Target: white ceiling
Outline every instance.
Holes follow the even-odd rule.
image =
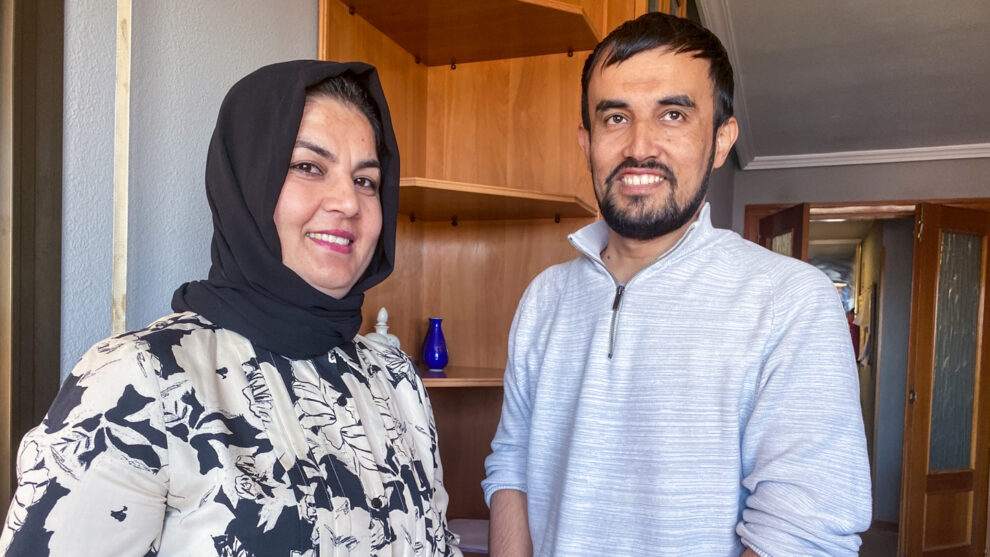
[[[701,21],[722,39],[733,63],[736,82],[736,113],[743,130],[736,148],[740,166],[747,169],[956,158],[990,157],[990,0],[697,0]]]

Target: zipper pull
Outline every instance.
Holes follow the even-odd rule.
[[[616,334],[617,324],[618,310],[621,304],[621,300],[624,289],[624,284],[617,285],[616,294],[613,302],[612,311],[611,324],[609,336],[609,342],[607,358],[611,359],[613,354]]]
[[[621,298],[624,290],[624,286],[625,285],[621,284],[617,286],[617,289],[612,308],[612,311],[616,311],[619,307],[621,302]]]

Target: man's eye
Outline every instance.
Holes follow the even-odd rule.
[[[624,116],[618,114],[608,115],[605,120],[606,124],[619,124],[625,121]]]
[[[670,111],[665,114],[665,119],[675,121],[683,120],[684,116],[681,112],[674,110],[676,111]]]

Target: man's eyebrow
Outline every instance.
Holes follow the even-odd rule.
[[[297,140],[295,143],[295,147],[299,148],[299,147],[307,149],[332,162],[336,162],[337,159],[335,155],[331,153],[322,147],[316,144],[306,140]]]
[[[612,109],[621,108],[619,109],[628,108],[628,103],[618,100],[605,99],[601,101],[597,104],[595,109],[597,113],[603,112]]]
[[[665,106],[669,105],[685,107],[686,108],[695,108],[696,106],[695,102],[687,95],[677,95],[660,99],[657,104]]]

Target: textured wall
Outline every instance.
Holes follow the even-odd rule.
[[[127,328],[136,329],[169,312],[172,292],[182,282],[205,277],[209,267],[209,245],[212,227],[203,184],[206,151],[220,103],[230,84],[256,68],[277,61],[317,56],[318,0],[273,1],[269,0],[216,1],[174,0],[167,2],[133,2]],[[84,350],[109,334],[112,217],[113,111],[116,1],[110,0],[75,0],[66,3],[65,177],[63,228],[62,376],[66,375]]]
[[[61,370],[63,378],[88,347],[109,334],[111,298],[113,170],[115,39],[116,2],[109,0],[73,0],[65,3],[63,174],[62,233]]]
[[[742,233],[745,206],[749,204],[866,201],[880,200],[990,197],[990,159],[970,159],[938,161],[752,171],[735,170],[734,178],[732,228]]]

